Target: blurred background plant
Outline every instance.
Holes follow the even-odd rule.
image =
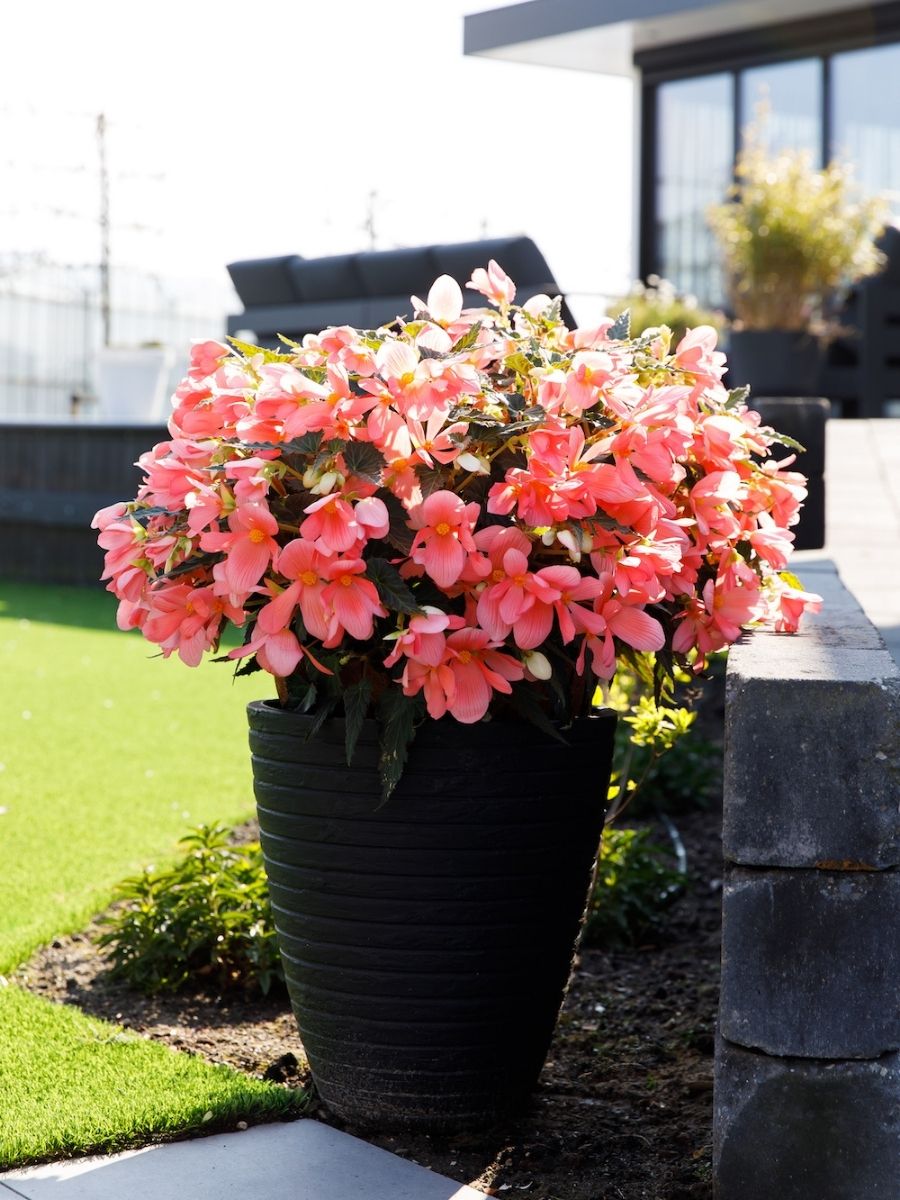
[[[170,869],[156,872],[152,866],[121,884],[105,930],[97,942],[110,950],[112,974],[143,992],[172,991],[203,984],[223,990],[238,989],[268,993],[273,984],[284,980],[277,944],[259,842],[234,846],[232,832],[222,825],[201,825],[179,841],[189,852]]]
[[[704,325],[713,326],[720,334],[726,325],[726,315],[721,311],[702,307],[695,296],[679,292],[669,280],[652,274],[647,277],[647,282],[635,281],[627,295],[620,298],[608,310],[608,316],[618,317],[627,310],[631,315],[631,331],[636,337],[647,329],[666,325],[672,332],[672,350],[676,347],[688,329]]]
[[[723,203],[708,209],[708,219],[722,259],[736,327],[825,333],[841,295],[852,284],[882,268],[884,259],[874,242],[884,229],[888,213],[883,199],[863,196],[849,165],[834,160],[821,170],[814,169],[810,153],[786,149],[773,155],[765,147],[766,111],[761,107],[756,120],[744,133],[744,146],[735,163],[736,180]]]

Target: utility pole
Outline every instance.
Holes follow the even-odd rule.
[[[367,196],[367,202],[366,219],[363,226],[363,230],[368,234],[369,242],[369,250],[376,250],[377,238],[375,216],[376,204],[378,193],[376,190],[370,190]]]
[[[106,134],[107,130],[105,113],[97,115],[96,130],[99,166],[100,204],[100,303],[103,345],[109,347],[111,340],[110,242],[110,220],[109,179]]]

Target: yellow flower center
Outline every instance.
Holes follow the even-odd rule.
[[[353,576],[349,574],[345,574],[340,577],[340,582],[343,587],[350,587],[353,581]]]
[[[318,578],[315,572],[310,570],[302,573],[300,580],[305,586],[310,587],[314,586],[316,583]]]
[[[459,662],[465,665],[471,662],[472,658],[472,653],[468,650],[463,650],[458,653],[457,657]]]
[[[333,408],[337,406],[341,399],[341,396],[336,393],[332,393],[327,397],[326,402],[329,406]]]
[[[266,537],[265,532],[261,529],[255,528],[250,531],[248,536],[251,543],[258,544],[264,541]]]
[[[526,574],[521,574],[513,578],[513,582],[519,587],[524,587],[526,579]]]
[[[498,583],[503,581],[505,577],[505,572],[500,568],[496,568],[492,573],[491,577],[493,581]]]
[[[435,532],[440,536],[445,536],[450,533],[451,527],[447,522],[440,522],[435,528]]]

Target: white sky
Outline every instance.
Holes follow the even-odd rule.
[[[374,190],[377,248],[528,232],[540,246],[562,288],[572,293],[616,293],[631,280],[633,189],[631,81],[462,56],[462,15],[491,5],[471,0],[420,0],[402,5],[354,0],[274,0],[251,7],[233,0],[153,0],[148,5],[121,0],[11,0],[3,6],[4,63],[0,83],[0,252],[42,250],[61,262],[90,262],[98,259],[96,152],[93,115],[102,110],[109,119],[114,261],[152,268],[160,273],[221,281],[226,260],[295,252],[308,256],[367,248],[365,224],[368,194]]]

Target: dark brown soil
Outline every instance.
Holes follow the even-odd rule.
[[[654,942],[629,951],[582,950],[548,1058],[529,1113],[502,1129],[449,1139],[416,1135],[365,1136],[376,1144],[493,1195],[526,1195],[534,1200],[709,1200],[713,1041],[718,991],[721,865],[720,819],[712,812],[681,816],[676,823],[688,854],[690,881]],[[296,1088],[311,1084],[301,1043],[284,994],[264,999],[215,995],[145,997],[108,978],[105,960],[87,933],[53,942],[21,970],[20,981],[32,991],[124,1025],[174,1047]],[[308,1115],[338,1125],[313,1099]]]

